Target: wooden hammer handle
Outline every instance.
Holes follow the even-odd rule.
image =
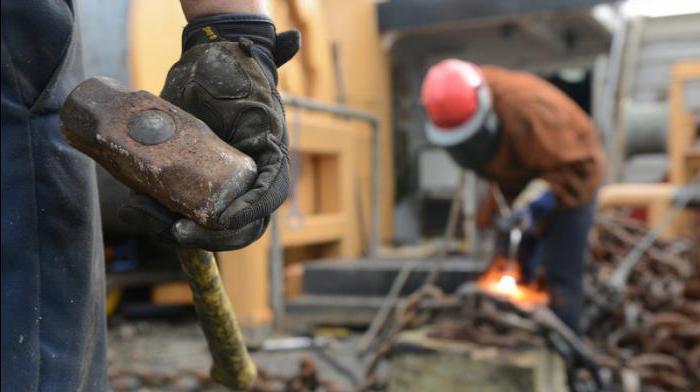
[[[213,362],[210,374],[214,381],[234,390],[248,390],[257,377],[256,367],[249,355],[234,313],[223,287],[214,254],[201,249],[178,247],[177,252],[182,268],[192,290],[194,306],[207,341]]]

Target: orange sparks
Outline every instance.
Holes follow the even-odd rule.
[[[498,291],[505,294],[511,294],[517,291],[517,283],[515,277],[508,275],[504,275],[494,284],[493,288]]]
[[[494,295],[506,298],[515,303],[536,305],[548,303],[549,298],[547,292],[533,284],[527,285],[518,284],[520,273],[517,262],[506,259],[499,259],[494,262],[484,274],[480,277],[478,282],[480,287],[485,291]]]

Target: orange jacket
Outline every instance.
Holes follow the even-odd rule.
[[[603,178],[605,169],[604,157],[597,131],[588,115],[561,91],[547,82],[531,74],[508,70],[494,66],[482,66],[482,71],[492,93],[494,110],[499,119],[501,133],[500,144],[494,156],[481,170],[481,174],[499,185],[507,199],[512,201],[533,178],[541,178],[547,181],[562,207],[569,208],[583,204],[593,197]]]

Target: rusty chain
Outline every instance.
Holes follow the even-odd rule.
[[[362,390],[382,390],[386,388],[386,381],[381,379],[377,373],[380,363],[389,355],[401,331],[430,325],[427,333],[429,337],[472,342],[481,345],[506,348],[542,347],[546,344],[563,356],[569,373],[571,391],[601,390],[602,384],[593,355],[547,308],[541,306],[523,307],[485,292],[473,283],[466,283],[454,295],[446,295],[439,289],[433,286],[427,286],[409,296],[402,307],[397,311],[395,321],[390,330],[382,339],[370,360]]]
[[[598,215],[590,240],[591,258],[585,278],[585,310],[602,309],[595,318],[588,317],[593,313],[584,314],[584,336],[595,352],[595,361],[606,370],[607,380],[621,386],[623,391],[627,385],[640,385],[670,391],[700,390],[700,281],[697,242],[681,240],[672,241],[657,239],[631,274],[620,305],[612,308],[603,303],[605,284],[622,258],[646,232],[646,228],[637,222],[615,215]],[[364,382],[359,390],[386,390],[386,380],[379,377],[377,370],[390,351],[400,333],[406,329],[424,327],[448,316],[454,323],[438,323],[429,333],[434,337],[467,341],[500,347],[520,347],[545,344],[542,328],[533,318],[476,295],[447,295],[430,284],[415,292],[402,301],[390,322],[372,347]],[[215,385],[204,370],[157,371],[152,369],[110,367],[109,380],[116,391],[137,390],[144,387],[156,390],[215,390]],[[319,377],[312,360],[301,360],[298,373],[290,376],[274,374],[262,369],[252,391],[264,392],[339,391],[339,387]]]
[[[614,214],[603,214],[598,216],[590,240],[592,261],[588,266],[585,282],[586,304],[584,318],[584,332],[599,351],[599,360],[617,377],[617,381],[623,384],[631,379],[646,387],[655,387],[675,391],[698,390],[700,386],[700,277],[698,273],[698,254],[697,243],[690,240],[677,240],[671,241],[657,238],[632,272],[621,296],[620,303],[612,307],[604,301],[610,297],[600,294],[605,292],[607,283],[625,255],[647,233],[647,229],[639,222]]]
[[[595,352],[595,362],[606,370],[608,382],[624,387],[635,378],[642,385],[673,391],[699,390],[700,386],[700,278],[696,272],[698,249],[692,241],[656,239],[631,274],[620,304],[612,309],[600,300],[605,284],[626,253],[648,232],[641,223],[613,215],[601,215],[597,219],[591,238],[591,258],[585,278],[585,295],[586,309],[604,309],[595,320],[585,320],[584,336]],[[497,308],[488,301],[477,301],[474,296],[445,295],[433,286],[427,286],[407,297],[397,311],[393,321],[373,349],[362,390],[380,390],[386,388],[386,381],[379,378],[377,372],[380,363],[387,357],[400,332],[406,329],[424,326],[435,320],[440,309],[457,307],[462,309],[457,326],[442,327],[431,332],[435,337],[462,340],[500,347],[520,347],[543,342],[534,338],[543,331],[531,317],[516,314],[501,307]],[[600,391],[600,383],[597,387],[588,382],[587,387]]]

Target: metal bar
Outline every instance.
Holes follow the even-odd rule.
[[[417,261],[407,261],[402,266],[396,278],[393,282],[389,292],[382,303],[380,308],[372,320],[370,325],[361,338],[357,346],[358,352],[363,354],[367,352],[376,338],[384,327],[391,312],[397,304],[401,291],[409,277],[417,265]]]
[[[333,42],[331,46],[332,60],[334,75],[335,86],[336,94],[336,104],[342,105],[346,103],[346,92],[345,85],[343,79],[343,75],[340,56],[340,47],[337,42]]]
[[[476,216],[478,208],[477,202],[478,192],[478,184],[476,175],[472,171],[466,172],[465,187],[462,193],[462,204],[465,217],[463,221],[463,226],[465,230],[465,235],[469,248],[470,253],[474,254],[480,252],[481,252],[478,229],[476,221]]]
[[[372,157],[371,161],[372,181],[371,206],[371,220],[369,254],[370,257],[377,257],[380,244],[379,231],[380,217],[379,213],[380,209],[380,164],[381,138],[379,132],[379,125],[377,117],[367,112],[358,110],[342,105],[326,104],[314,100],[286,95],[282,97],[282,101],[286,106],[295,107],[312,111],[327,113],[336,115],[350,119],[359,120],[368,123],[371,129],[372,145]]]
[[[623,68],[625,48],[627,44],[629,26],[629,22],[625,19],[619,25],[613,35],[606,72],[606,78],[601,95],[601,109],[599,123],[603,136],[606,151],[606,155],[612,167],[608,174],[608,180],[613,181],[619,177],[620,170],[618,170],[619,163],[616,154],[616,146],[615,131],[618,103],[618,88],[620,84],[622,68]]]
[[[616,0],[571,0],[565,1],[553,0],[508,1],[458,0],[404,0],[400,1],[386,1],[376,2],[379,32],[383,33],[394,31],[398,32],[429,28],[448,23],[459,23],[463,24],[488,18],[503,18],[528,14],[590,8],[599,4],[614,3]]]
[[[273,322],[275,329],[281,329],[284,322],[286,310],[284,292],[284,261],[283,252],[279,235],[279,218],[277,213],[274,213],[271,218],[270,226],[271,236],[271,245],[269,254],[270,274],[269,278],[270,282],[270,293],[271,305],[274,317]]]
[[[457,186],[454,191],[451,202],[447,225],[443,235],[443,239],[437,254],[436,260],[431,269],[424,282],[424,287],[435,285],[438,277],[441,272],[443,263],[449,252],[449,248],[450,244],[454,238],[457,231],[457,225],[463,199],[463,195],[465,188],[467,174],[467,170],[461,170],[461,174],[459,178]]]
[[[503,218],[510,216],[512,212],[504,196],[502,191],[499,186],[495,185],[492,189],[493,196],[497,204],[497,209],[498,207],[500,217]]]
[[[660,221],[639,240],[634,247],[624,258],[618,267],[613,273],[610,279],[610,285],[618,291],[622,291],[631,273],[637,265],[642,259],[643,255],[650,249],[659,236],[673,221],[684,209],[694,196],[693,192],[689,192],[679,195],[675,203],[665,214]],[[700,179],[700,172],[691,179],[690,184],[696,184]]]
[[[386,326],[389,316],[396,306],[400,298],[400,294],[404,286],[410,275],[419,264],[414,261],[405,263],[396,277],[393,282],[390,290],[372,321],[368,329],[362,337],[358,345],[358,352],[365,353],[371,348],[376,338]],[[449,245],[455,234],[462,200],[462,194],[464,191],[468,172],[462,169],[458,184],[454,191],[448,221],[443,240],[438,251],[437,259],[432,265],[420,290],[435,284],[441,271],[444,260],[447,256],[449,249]]]

